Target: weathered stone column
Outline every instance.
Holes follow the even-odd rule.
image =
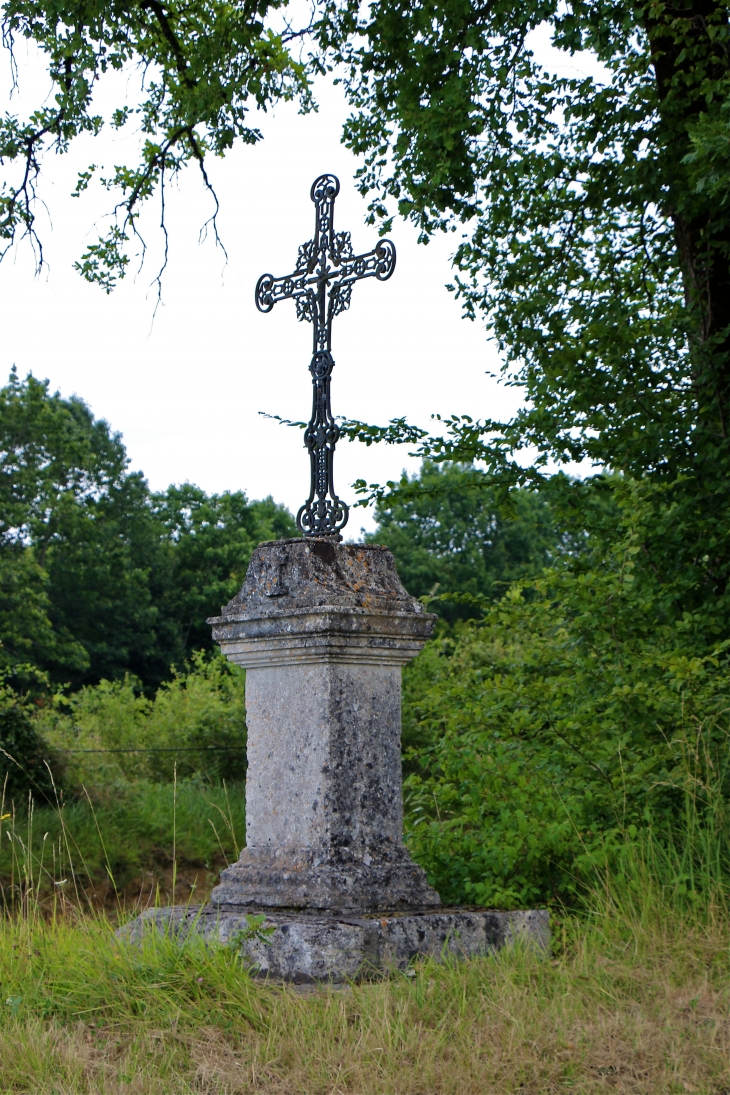
[[[248,771],[246,788],[247,844],[236,864],[224,870],[210,901],[216,906],[342,914],[426,910],[439,906],[439,898],[409,854],[402,841],[401,718],[401,666],[416,655],[431,633],[434,619],[400,584],[391,553],[383,547],[312,539],[294,539],[261,544],[254,553],[241,592],[212,620],[214,638],[229,659],[247,670]]]
[[[338,982],[406,968],[417,955],[467,957],[493,952],[519,939],[545,950],[550,943],[547,910],[506,911],[439,907],[439,898],[403,845],[400,740],[401,666],[416,654],[431,633],[433,618],[401,587],[390,552],[374,545],[347,545],[312,538],[260,544],[253,555],[243,588],[212,622],[214,637],[231,660],[247,669],[248,772],[246,793],[248,842],[237,863],[224,870],[208,906],[150,908],[118,931],[126,939],[141,940],[146,932],[163,931],[184,938],[190,933],[236,948],[256,976],[303,983]],[[271,937],[258,938],[246,914],[262,910]]]

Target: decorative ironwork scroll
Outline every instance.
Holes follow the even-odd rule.
[[[333,318],[350,307],[353,284],[370,276],[384,282],[393,274],[396,261],[395,246],[385,238],[372,251],[354,256],[349,232],[334,232],[334,203],[341,186],[335,175],[325,174],[316,179],[311,188],[311,199],[316,206],[315,238],[300,246],[294,273],[281,277],[265,274],[259,278],[256,288],[256,305],[261,312],[270,312],[279,301],[290,299],[295,301],[297,318],[313,324],[313,352],[309,369],[312,377],[313,395],[312,415],[304,435],[305,446],[309,452],[311,472],[309,497],[297,514],[297,527],[303,536],[342,538],[340,533],[348,521],[349,508],[335,493],[333,474],[333,455],[340,431],[331,412],[330,383],[334,361],[331,351]]]

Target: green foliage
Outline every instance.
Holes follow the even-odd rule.
[[[440,229],[461,231],[454,287],[469,317],[483,316],[503,355],[505,379],[523,389],[525,405],[508,423],[443,413],[432,436],[396,419],[384,428],[348,421],[344,432],[367,443],[403,443],[440,464],[479,461],[500,503],[517,485],[539,487],[559,527],[584,546],[488,610],[483,623],[465,626],[408,671],[412,700],[408,721],[411,843],[447,899],[528,902],[583,888],[601,864],[652,827],[669,848],[689,797],[727,833],[727,644],[730,639],[730,444],[729,175],[723,135],[730,95],[728,4],[694,5],[474,5],[445,0],[439,4],[377,3],[362,11],[330,5],[332,42],[350,67],[345,83],[355,110],[346,128],[347,143],[366,158],[360,183],[386,228],[395,209],[428,235]],[[596,76],[551,76],[534,58],[525,37],[540,25],[565,59],[585,48],[604,66]],[[409,485],[361,485],[359,489],[391,510],[410,498]],[[583,483],[570,481],[549,466],[583,460],[608,470]]]
[[[62,633],[70,634],[83,648],[88,659],[85,673],[66,676],[74,685],[133,672],[148,683],[156,683],[167,675],[170,662],[181,655],[179,633],[174,624],[159,611],[160,592],[167,575],[164,533],[152,512],[147,484],[139,473],[128,474],[83,506],[58,506],[64,511],[45,559],[54,622]],[[55,679],[65,679],[55,670]]]
[[[211,783],[244,779],[246,767],[245,673],[219,656],[208,660],[201,651],[195,655],[186,673],[174,673],[172,680],[162,684],[151,700],[140,690],[139,683],[130,678],[85,687],[70,696],[59,695],[39,709],[34,719],[39,731],[65,760],[67,786],[79,788],[83,785],[95,793],[138,779],[165,782],[197,776]]]
[[[61,787],[61,766],[57,756],[44,740],[26,704],[22,703],[14,692],[3,685],[0,691],[0,796],[2,808],[0,812],[11,808],[13,802],[22,812],[26,807],[30,797],[38,801],[54,801],[57,789]]]
[[[172,636],[158,625],[158,612],[152,601],[149,576],[159,559],[162,533],[151,515],[146,484],[140,475],[127,473],[128,460],[119,435],[113,434],[106,422],[95,420],[88,407],[78,398],[65,399],[31,376],[20,382],[14,369],[6,386],[0,390],[0,575],[7,574],[0,625],[6,663],[32,660],[55,677],[80,683],[132,669],[159,680],[176,652]]]
[[[88,665],[87,653],[82,644],[54,625],[51,618],[52,610],[47,572],[37,564],[34,549],[18,544],[0,545],[0,666],[7,670],[33,659],[40,665],[54,667],[59,673],[74,674],[84,673]]]
[[[174,862],[185,868],[200,868],[203,875],[236,858],[245,834],[244,780],[246,768],[246,743],[244,673],[220,657],[208,661],[200,651],[185,674],[176,674],[149,699],[131,679],[84,687],[72,695],[21,701],[7,687],[0,698],[0,747],[15,759],[0,756],[0,786],[8,773],[3,810],[10,819],[0,846],[0,883],[6,903],[14,904],[26,893],[53,894],[53,878],[66,877],[80,896],[111,884],[119,892],[149,870],[167,871]],[[29,794],[35,802],[26,824]]]
[[[415,597],[442,596],[447,599],[430,601],[429,608],[449,620],[475,614],[474,601],[499,598],[511,582],[537,574],[561,548],[560,538],[548,505],[529,491],[515,491],[509,509],[499,508],[482,472],[470,466],[458,465],[441,466],[425,460],[418,475],[402,477],[397,494],[390,502],[382,500],[376,506],[377,529],[365,539],[387,545],[394,554],[400,576],[407,590]]]
[[[95,109],[94,92],[105,77],[127,71],[128,79],[117,85],[126,101],[111,108],[109,122],[117,130],[129,122],[142,136],[136,162],[119,165],[99,183],[116,196],[112,209],[116,217],[105,237],[91,244],[76,267],[83,276],[109,292],[126,273],[129,242],[137,233],[137,223],[143,203],[160,193],[164,218],[164,184],[190,162],[197,163],[205,186],[212,192],[205,164],[206,154],[223,155],[236,139],[251,144],[261,139],[258,129],[247,121],[251,107],[265,109],[272,101],[297,99],[304,111],[312,106],[305,67],[290,53],[287,45],[298,37],[296,32],[275,33],[266,16],[283,6],[281,0],[265,0],[245,6],[215,0],[176,8],[158,3],[131,5],[66,2],[42,5],[32,0],[7,0],[2,6],[3,43],[11,52],[11,64],[17,79],[14,46],[18,37],[36,45],[42,53],[54,90],[26,120],[8,114],[0,124],[0,158],[9,169],[0,194],[0,238],[9,246],[18,234],[28,235],[41,248],[35,232],[34,206],[40,166],[47,151],[64,152],[80,134],[99,134],[106,121]],[[87,189],[97,169],[94,164],[80,175],[75,197]]]
[[[536,579],[515,586],[476,623],[463,624],[454,635],[439,640],[407,671],[405,741],[409,751],[407,789],[409,840],[414,854],[428,869],[444,900],[517,905],[573,896],[589,887],[607,863],[615,865],[624,844],[634,843],[640,830],[650,829],[658,840],[671,843],[690,812],[700,826],[717,826],[720,842],[727,842],[730,781],[730,676],[722,606],[715,618],[692,604],[693,574],[685,574],[685,584],[652,558],[650,546],[665,536],[672,523],[655,491],[620,480],[611,491],[620,516],[617,530],[608,519],[602,535],[599,520],[580,555],[567,557]],[[721,860],[724,874],[730,869],[726,846]]]
[[[596,492],[569,483],[548,465],[583,460],[635,479],[640,531],[636,551],[650,556],[663,584],[652,603],[660,630],[667,616],[687,614],[687,628],[704,632],[708,645],[693,647],[703,658],[730,635],[728,510],[730,506],[730,296],[730,178],[724,135],[730,98],[730,21],[725,0],[703,6],[658,4],[476,5],[444,0],[434,4],[376,3],[364,11],[329,5],[329,42],[349,66],[345,86],[355,109],[346,129],[347,142],[366,159],[360,187],[371,194],[373,216],[387,219],[395,208],[428,235],[440,229],[461,231],[454,288],[470,317],[483,316],[503,355],[503,377],[524,390],[525,405],[509,423],[445,413],[431,436],[398,419],[383,427],[346,422],[344,432],[365,442],[415,444],[415,454],[445,463],[480,461],[500,500],[518,484],[542,487],[559,522],[578,532],[592,525]],[[603,67],[594,75],[553,77],[529,49],[529,34],[539,26],[566,61],[584,49]],[[360,483],[361,492],[397,506],[400,491]],[[591,555],[599,573],[611,564],[611,536],[601,534],[607,556]]]
[[[121,439],[78,398],[66,400],[30,375],[21,382],[14,370],[0,396],[0,665],[10,666],[32,660],[56,681],[77,686],[134,674],[149,691],[169,676],[171,663],[181,665],[194,649],[213,649],[205,618],[214,613],[240,589],[251,552],[260,540],[292,535],[296,526],[287,510],[270,499],[249,503],[242,491],[209,496],[190,484],[153,495],[141,474],[128,472],[128,459]]]
[[[504,374],[524,388],[526,405],[509,424],[451,419],[452,431],[421,450],[459,452],[468,461],[482,452],[491,467],[519,479],[526,462],[537,473],[548,456],[557,461],[588,459],[633,474],[690,472],[699,481],[716,475],[719,456],[726,476],[730,351],[730,314],[727,303],[730,175],[722,135],[730,100],[729,21],[725,0],[704,5],[620,4],[492,4],[485,8],[455,0],[427,4],[388,0],[344,16],[339,3],[330,4],[332,40],[349,66],[346,87],[355,111],[346,128],[347,143],[367,160],[360,174],[362,191],[371,193],[373,217],[387,217],[396,209],[428,235],[440,228],[461,231],[455,288],[469,315],[483,314],[504,355]],[[540,26],[568,68],[576,51],[588,50],[601,67],[596,75],[553,76],[534,56],[525,37]],[[528,461],[514,462],[518,450],[529,450]]]
[[[0,421],[2,425],[2,447],[0,451],[0,536],[4,545],[32,540],[38,546],[41,563],[64,515],[59,506],[61,499],[83,504],[121,480],[128,462],[119,434],[111,434],[107,422],[94,420],[89,408],[76,396],[66,399],[50,394],[48,383],[36,380],[31,374],[21,382],[14,367],[6,386],[0,390]]]
[[[528,902],[578,889],[642,827],[655,829],[668,848],[688,801],[726,827],[727,644],[730,640],[730,184],[726,130],[730,96],[730,20],[726,0],[680,4],[497,3],[326,0],[314,13],[315,67],[341,60],[352,111],[345,142],[366,160],[359,181],[384,229],[396,211],[416,223],[424,239],[438,230],[460,231],[454,288],[469,317],[483,316],[504,357],[503,375],[525,393],[524,407],[508,423],[445,413],[433,437],[399,419],[384,428],[345,422],[344,432],[365,442],[408,443],[421,456],[457,470],[427,476],[458,477],[476,461],[491,504],[502,506],[516,486],[540,487],[560,533],[561,552],[539,578],[509,570],[521,582],[478,623],[462,624],[409,670],[408,744],[411,841],[447,899]],[[179,14],[158,6],[125,12],[5,4],[9,28],[36,40],[47,53],[60,98],[28,128],[8,117],[0,143],[5,162],[31,165],[46,135],[62,148],[79,131],[95,132],[101,122],[90,113],[90,73],[125,65],[134,54],[160,72],[140,110],[147,139],[140,168],[121,167],[108,183],[123,194],[121,234],[92,245],[81,271],[110,288],[121,273],[137,209],[163,177],[210,148],[222,154],[234,138],[257,139],[242,123],[243,90],[262,106],[280,94],[307,94],[305,71],[289,65],[284,39],[267,38],[266,12],[197,4]],[[250,530],[232,499],[209,506],[235,535],[223,545],[202,501],[189,494],[159,505],[161,568],[130,549],[121,562],[120,584],[98,580],[127,610],[125,647],[105,662],[110,677],[181,648],[181,631],[240,574]],[[71,611],[54,598],[86,564],[61,565],[76,514],[111,506],[71,478],[63,494],[72,509],[32,507],[46,462],[34,463],[22,447],[20,510],[7,546],[20,553],[0,568],[0,586],[10,606],[27,584],[28,617],[0,624],[4,657],[39,660],[58,678],[81,658],[101,659],[106,639],[73,630]],[[475,550],[484,510],[449,502],[449,538],[434,530],[429,497],[415,505],[413,482],[390,489],[359,485],[375,498],[412,583],[458,582],[462,598],[492,581],[498,559]],[[553,76],[529,49],[530,32],[545,28],[566,62],[585,49],[603,66],[597,75]],[[29,190],[4,191],[6,238],[29,220]],[[101,464],[78,459],[90,482],[120,455],[108,433],[99,437]],[[582,460],[605,470],[584,483],[571,482],[550,467]],[[120,510],[148,520],[130,485]],[[517,563],[516,523],[502,541],[512,569]],[[93,426],[76,406],[64,418],[84,435]],[[169,585],[178,557],[190,596]],[[528,568],[552,547],[530,542]],[[160,584],[145,600],[143,574],[150,569]],[[111,499],[123,485],[118,472],[101,491]],[[114,122],[126,124],[126,102]]]
[[[243,491],[207,496],[201,489],[185,483],[154,497],[155,514],[164,525],[169,542],[173,545],[171,578],[166,597],[165,610],[175,621],[186,651],[212,648],[210,628],[205,622],[207,616],[214,614],[237,593],[243,583],[251,552],[261,541],[291,537],[297,534],[294,520],[287,510],[269,498],[249,503]]]

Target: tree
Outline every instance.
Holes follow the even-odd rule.
[[[178,487],[172,486],[163,494],[155,496],[155,514],[164,525],[171,548],[171,572],[163,603],[165,613],[174,621],[186,656],[198,649],[213,650],[210,627],[205,622],[208,616],[217,614],[242,586],[252,551],[263,540],[296,536],[296,527],[290,512],[270,498],[249,503],[244,493],[240,491],[208,496],[201,489],[189,484]]]
[[[120,482],[128,461],[119,434],[112,434],[106,421],[95,421],[89,409],[78,396],[63,400],[58,393],[51,395],[47,381],[39,381],[31,375],[21,382],[14,367],[6,386],[0,390],[0,422],[2,430],[2,444],[0,452],[0,542],[7,545],[31,541],[36,545],[39,565],[44,566],[46,552],[57,533],[63,514],[60,498],[82,505],[92,501],[112,485]]]
[[[549,489],[556,514],[580,526],[591,490],[554,473],[554,464],[582,460],[640,482],[634,502],[657,512],[655,525],[645,524],[642,551],[672,595],[677,624],[688,614],[706,613],[716,640],[730,634],[730,444],[728,438],[730,386],[730,179],[727,126],[730,107],[730,24],[726,2],[567,3],[479,5],[453,0],[427,4],[403,1],[361,9],[329,6],[329,43],[349,67],[345,83],[355,110],[345,132],[349,146],[366,157],[359,184],[371,197],[372,216],[387,228],[395,210],[418,225],[424,238],[438,230],[461,230],[454,287],[470,317],[482,316],[503,353],[505,379],[524,388],[525,405],[510,422],[452,415],[432,437],[397,420],[382,428],[347,422],[346,433],[362,440],[413,444],[415,455],[440,461],[482,461],[496,490],[527,483]],[[554,78],[539,64],[528,45],[531,30],[549,26],[553,45],[568,57],[589,49],[602,67],[601,75]],[[594,484],[599,494],[618,486],[618,476]],[[363,493],[383,498],[386,490],[359,484]]]
[[[83,676],[90,666],[89,651],[71,627],[51,588],[48,568],[62,563],[64,548],[81,534],[84,539],[94,527],[93,514],[110,489],[121,484],[127,460],[120,438],[110,432],[106,422],[96,422],[85,404],[75,396],[68,401],[50,393],[47,384],[31,376],[21,382],[13,369],[7,385],[0,390],[0,570],[3,594],[0,603],[0,633],[5,661],[11,663],[31,661],[57,675]],[[79,610],[97,607],[87,603],[80,573],[72,587]]]
[[[379,3],[362,14],[331,12],[336,41],[349,66],[347,88],[357,111],[347,126],[347,143],[366,158],[360,186],[372,195],[373,217],[386,217],[391,202],[426,235],[438,229],[468,228],[456,253],[457,290],[469,315],[483,312],[506,357],[505,371],[524,386],[529,406],[496,434],[511,450],[532,446],[558,460],[589,459],[633,474],[690,472],[717,480],[710,467],[726,443],[730,339],[728,293],[730,173],[724,140],[730,88],[728,6],[723,2],[569,3],[479,5],[448,0],[433,4]],[[603,65],[601,77],[551,78],[526,45],[531,30],[547,23],[555,46],[568,56],[589,49]],[[493,464],[502,446],[486,445]],[[455,433],[469,449],[469,430]]]
[[[384,228],[395,210],[418,225],[425,239],[437,229],[460,231],[454,288],[470,317],[483,317],[503,354],[505,379],[524,388],[525,406],[509,423],[452,415],[432,437],[398,420],[383,428],[347,423],[350,437],[412,444],[415,454],[441,462],[483,460],[489,481],[500,494],[527,482],[547,492],[557,521],[575,533],[588,530],[586,550],[560,559],[524,596],[518,587],[474,625],[409,669],[405,737],[413,746],[408,787],[412,845],[448,899],[522,902],[572,888],[646,825],[671,843],[685,816],[714,848],[727,804],[727,677],[730,630],[730,465],[727,428],[730,391],[730,165],[727,121],[730,104],[730,27],[726,2],[514,4],[397,3],[331,12],[331,40],[349,66],[347,86],[355,110],[347,129],[348,144],[367,159],[359,180]],[[529,33],[542,23],[566,57],[589,48],[604,68],[601,76],[552,78],[529,53]],[[551,463],[590,461],[599,474],[581,483],[556,474]],[[681,870],[696,879],[696,840],[687,842]],[[362,491],[396,504],[394,492],[361,484]]]
[[[9,0],[2,5],[3,43],[9,50],[13,76],[19,78],[13,47],[18,37],[38,46],[47,65],[54,90],[26,120],[7,113],[0,125],[0,161],[10,168],[0,195],[0,237],[9,247],[18,234],[30,236],[42,263],[42,246],[35,229],[34,205],[41,164],[47,151],[64,152],[80,134],[98,134],[106,123],[117,129],[134,125],[143,136],[138,161],[117,167],[98,183],[117,196],[112,227],[106,236],[91,244],[75,267],[84,277],[110,291],[127,268],[129,239],[136,234],[140,209],[155,193],[160,195],[164,225],[164,184],[190,162],[198,166],[213,203],[212,226],[216,235],[217,203],[205,167],[206,154],[223,155],[237,139],[254,144],[262,135],[247,119],[252,106],[262,109],[278,99],[298,99],[305,110],[311,106],[307,72],[287,48],[302,34],[284,24],[277,33],[268,16],[284,6],[281,0],[250,0],[234,4],[216,0],[177,6],[157,0],[143,0],[131,4],[70,2],[48,4]],[[133,82],[107,120],[96,111],[93,99],[99,81],[126,68]],[[76,196],[89,187],[98,168],[93,164],[78,177]]]
[[[142,203],[189,160],[204,165],[206,151],[223,154],[234,140],[256,141],[260,134],[248,124],[248,109],[291,96],[310,106],[308,75],[336,62],[354,111],[344,133],[347,144],[365,157],[359,186],[372,197],[372,215],[387,229],[394,210],[414,221],[426,239],[433,231],[462,229],[455,287],[470,315],[484,314],[505,355],[505,371],[526,388],[527,407],[508,423],[451,421],[451,433],[430,443],[431,454],[486,459],[493,468],[522,482],[529,473],[511,458],[518,449],[537,448],[532,477],[546,460],[591,460],[633,474],[692,474],[706,491],[718,483],[717,456],[725,454],[730,388],[730,240],[727,117],[730,110],[730,27],[726,0],[645,0],[637,4],[536,3],[382,0],[363,7],[354,0],[321,0],[307,26],[291,29],[282,4],[142,3],[125,7],[68,3],[47,6],[11,0],[3,6],[6,42],[23,35],[44,53],[58,96],[27,123],[8,117],[0,135],[0,158],[22,168],[20,188],[8,181],[3,199],[6,238],[32,226],[32,188],[43,147],[65,149],[80,132],[98,132],[103,120],[93,113],[92,92],[105,73],[137,64],[155,71],[154,82],[130,90],[111,123],[119,126],[136,113],[147,138],[139,165],[121,168],[105,185],[121,188],[120,222],[79,264],[84,275],[110,288],[126,266],[126,246]],[[602,66],[600,76],[554,78],[529,47],[531,31],[548,26],[554,46],[567,57],[588,49]],[[298,62],[289,51],[296,41],[308,43]]]
[[[142,203],[188,161],[204,165],[206,151],[222,155],[234,140],[255,141],[260,134],[248,124],[248,106],[264,108],[279,97],[297,97],[309,107],[309,74],[337,63],[354,110],[344,138],[366,160],[359,183],[372,197],[372,215],[387,229],[394,210],[414,221],[426,238],[436,230],[462,230],[455,287],[470,315],[484,314],[505,355],[505,370],[526,389],[527,407],[510,423],[451,422],[452,432],[430,444],[431,454],[486,459],[492,468],[522,481],[547,461],[588,459],[633,474],[689,474],[710,493],[718,482],[718,458],[724,468],[730,387],[730,235],[727,119],[730,108],[730,27],[726,0],[644,0],[640,3],[474,3],[458,0],[432,2],[320,0],[308,25],[291,29],[282,4],[191,3],[182,8],[149,0],[131,6],[5,2],[3,9],[6,41],[22,35],[44,52],[58,95],[27,123],[8,117],[0,135],[2,162],[22,168],[20,184],[7,183],[3,199],[5,239],[32,227],[32,188],[44,147],[66,148],[79,132],[98,132],[103,120],[93,112],[92,90],[105,73],[138,64],[156,75],[142,90],[131,86],[111,124],[137,116],[147,137],[138,166],[120,168],[104,185],[121,190],[120,220],[106,240],[91,246],[79,269],[108,289],[125,269],[128,238]],[[603,67],[601,76],[554,78],[529,48],[530,32],[548,26],[554,46],[567,57],[588,49]],[[537,448],[530,472],[511,458],[517,449]],[[288,50],[298,41],[308,43],[299,62]],[[82,190],[94,175],[91,169],[79,181]]]
[[[21,382],[14,371],[0,395],[0,660],[11,666],[29,662],[48,672],[52,680],[77,686],[134,675],[150,690],[169,677],[172,664],[182,665],[195,649],[213,649],[205,619],[240,589],[251,552],[260,540],[294,534],[294,522],[287,510],[270,499],[249,503],[242,492],[209,496],[189,483],[153,496],[141,473],[128,471],[129,460],[120,438],[77,397],[67,400],[31,376]]]
[[[536,575],[561,549],[560,538],[548,505],[531,492],[515,491],[510,513],[495,504],[494,494],[485,483],[485,474],[470,466],[450,464],[444,467],[425,460],[418,475],[401,479],[400,493],[391,501],[379,500],[374,511],[379,525],[366,540],[387,545],[394,553],[400,576],[407,590],[417,598],[433,594],[448,598],[431,602],[429,607],[449,620],[479,614],[475,605],[501,597],[511,582]]]
[[[86,651],[87,665],[83,673],[64,676],[74,687],[104,679],[114,680],[131,672],[150,689],[168,677],[171,664],[185,658],[178,627],[165,613],[162,603],[172,576],[165,531],[153,513],[148,485],[140,473],[127,473],[84,506],[61,504],[57,533],[46,556],[52,619],[56,627],[73,635]]]
[[[2,545],[0,549],[0,666],[5,670],[23,666],[29,662],[53,668],[59,673],[76,674],[84,671],[88,665],[88,657],[82,645],[69,633],[54,627],[51,617],[52,611],[48,574],[36,563],[34,549],[20,545]]]
[[[158,579],[164,564],[164,531],[150,510],[148,486],[140,474],[128,472],[129,461],[120,437],[76,396],[66,400],[30,375],[22,382],[13,370],[7,385],[0,391],[0,550],[6,575],[5,635],[26,628],[26,641],[3,641],[11,661],[32,661],[55,679],[78,685],[132,671],[149,684],[167,676],[171,661],[181,653],[177,636],[154,603],[151,575]]]

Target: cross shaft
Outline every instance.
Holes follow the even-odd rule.
[[[393,274],[396,260],[395,247],[389,239],[381,240],[373,250],[359,255],[353,254],[350,232],[334,232],[334,204],[341,185],[335,175],[325,174],[314,180],[310,195],[316,209],[314,238],[299,247],[294,273],[281,277],[265,274],[259,278],[256,288],[256,305],[261,312],[270,312],[279,301],[291,299],[295,300],[297,319],[313,324],[313,351],[309,368],[313,386],[312,414],[304,435],[304,441],[310,457],[310,494],[297,513],[297,527],[303,536],[326,537],[341,540],[341,531],[347,523],[350,509],[335,493],[333,474],[333,455],[340,432],[331,411],[330,384],[334,361],[331,351],[333,318],[350,307],[352,288],[355,282],[370,277],[385,281]]]

